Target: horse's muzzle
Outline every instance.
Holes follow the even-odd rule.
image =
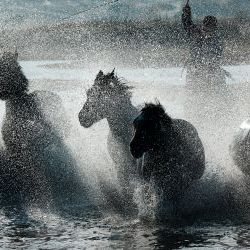
[[[136,141],[132,140],[130,144],[130,151],[133,157],[137,159],[142,157],[144,152],[143,148],[139,145],[134,142]]]
[[[82,111],[80,111],[78,115],[78,118],[81,126],[85,127],[83,128],[88,128],[92,126],[93,124],[93,122],[91,121],[92,120],[87,118],[85,113]]]

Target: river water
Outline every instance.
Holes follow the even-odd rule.
[[[93,206],[89,206],[86,200],[80,200],[76,203],[65,205],[62,213],[58,213],[48,208],[42,209],[32,204],[24,211],[18,207],[11,206],[1,210],[0,219],[0,248],[5,249],[147,249],[245,249],[250,247],[250,224],[248,218],[248,180],[230,162],[216,163],[210,164],[202,182],[192,189],[183,202],[182,209],[191,215],[182,220],[162,222],[156,222],[153,218],[153,212],[151,206],[140,201],[140,189],[137,190],[140,215],[125,216],[116,212],[109,211],[102,202],[102,198],[98,190],[98,177],[102,177],[106,184],[117,185],[114,176],[114,167],[106,149],[106,140],[108,132],[107,122],[103,120],[89,129],[82,128],[78,121],[77,116],[86,98],[85,91],[92,83],[99,69],[76,66],[75,62],[59,61],[26,61],[21,63],[24,71],[31,82],[30,90],[49,90],[57,93],[62,98],[66,111],[65,115],[70,120],[71,128],[70,137],[64,142],[71,148],[91,189],[89,196],[93,198]],[[181,68],[170,68],[164,69],[156,68],[128,69],[117,69],[117,74],[130,82],[134,86],[132,102],[136,105],[140,105],[146,101],[160,100],[170,114],[176,117],[183,117],[183,96],[182,89],[185,82],[185,71]],[[229,84],[234,85],[250,81],[250,65],[225,67],[234,77],[229,80]],[[236,200],[237,213],[230,214],[230,202],[224,202],[228,194],[228,189],[233,195],[233,199]],[[5,111],[3,101],[0,105],[0,114],[2,119]],[[239,123],[245,118],[249,114],[239,114]],[[212,216],[205,216],[206,208]],[[108,68],[102,70],[113,70]],[[218,212],[218,216],[214,213]]]

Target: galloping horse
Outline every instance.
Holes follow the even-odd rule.
[[[130,145],[131,153],[135,158],[139,158],[143,156],[143,162],[141,172],[142,178],[149,182],[152,181],[157,194],[164,200],[171,200],[175,202],[185,189],[202,176],[205,168],[205,157],[202,143],[195,128],[187,121],[179,119],[172,119],[165,111],[161,104],[150,104],[145,105],[140,114],[134,121],[135,133]]]
[[[6,112],[2,129],[3,138],[6,150],[12,159],[13,159],[23,168],[17,172],[18,178],[25,182],[29,190],[42,187],[42,190],[51,194],[54,199],[67,196],[71,198],[75,191],[82,189],[82,183],[77,171],[75,161],[71,155],[70,151],[64,143],[60,131],[51,120],[53,115],[47,119],[43,109],[44,106],[41,100],[49,103],[54,103],[54,110],[50,110],[51,113],[61,111],[62,104],[60,99],[57,95],[47,91],[36,91],[29,94],[28,87],[29,83],[17,61],[18,53],[3,53],[0,59],[0,99],[5,100]],[[42,184],[39,179],[44,179]]]
[[[133,134],[132,122],[138,113],[137,109],[132,105],[130,87],[116,76],[113,69],[113,71],[105,75],[101,70],[96,77],[93,85],[87,92],[87,99],[83,107],[79,113],[79,120],[81,125],[86,128],[103,119],[107,119],[110,131],[109,132],[107,146],[108,144],[108,151],[117,168],[118,178],[123,188],[129,187],[130,180],[134,178],[136,174],[136,160],[130,155],[129,144]]]
[[[246,120],[241,124],[239,129],[235,135],[232,143],[230,147],[230,152],[234,162],[235,163],[237,167],[239,167],[242,172],[247,175],[250,175],[250,120]]]

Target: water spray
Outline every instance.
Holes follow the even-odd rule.
[[[116,2],[119,2],[119,0],[110,0],[112,1],[107,1],[103,3],[92,7],[88,9],[83,10],[75,13],[69,16],[62,18],[61,21],[63,21],[71,18],[78,15],[83,14],[90,11],[97,9],[100,9],[98,8],[113,4]]]

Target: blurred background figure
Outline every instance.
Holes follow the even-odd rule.
[[[197,126],[199,131],[211,139],[208,147],[210,148],[215,142],[217,143],[215,135],[223,128],[223,133],[225,134],[224,128],[229,119],[231,119],[233,99],[234,99],[226,82],[226,77],[230,77],[230,74],[222,68],[223,50],[223,41],[220,35],[217,18],[213,16],[206,16],[203,21],[202,25],[198,26],[193,23],[191,8],[188,0],[183,9],[182,18],[182,23],[186,32],[190,53],[186,65],[187,71],[185,93],[185,105],[184,109],[186,118],[191,121]],[[220,143],[225,144],[224,138]]]
[[[188,37],[190,48],[190,55],[186,65],[188,73],[187,76],[187,81],[188,85],[192,85],[198,88],[201,84],[203,88],[214,88],[219,85],[225,85],[225,80],[226,72],[221,68],[223,52],[223,41],[219,35],[216,17],[212,16],[206,16],[203,21],[202,27],[200,28],[193,23],[192,19],[191,8],[188,2],[183,9],[182,20],[183,25]]]

